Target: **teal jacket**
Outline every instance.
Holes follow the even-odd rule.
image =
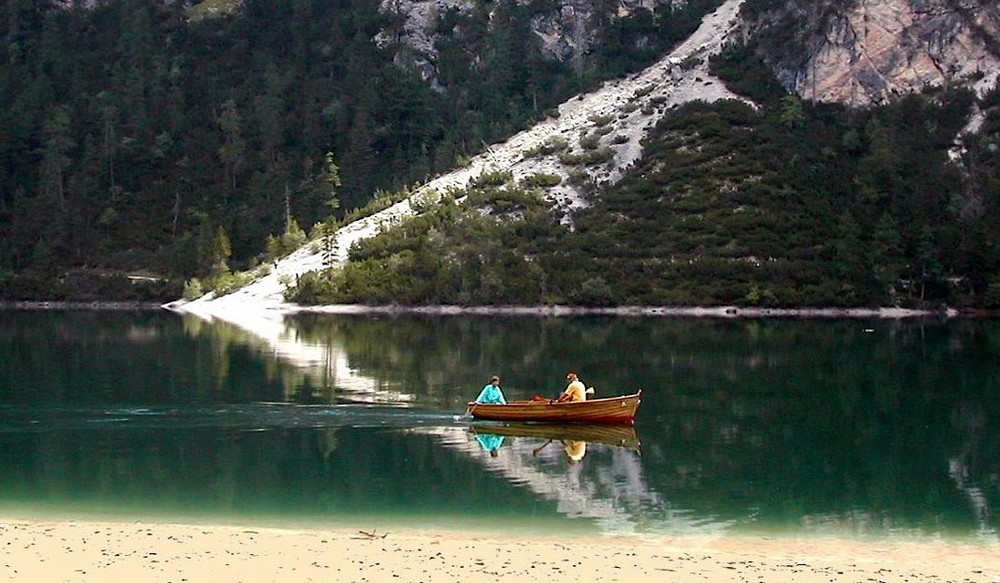
[[[506,404],[506,401],[500,388],[491,384],[486,385],[482,390],[476,400],[479,403],[493,403]]]

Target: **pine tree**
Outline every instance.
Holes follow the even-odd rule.
[[[217,118],[217,122],[222,132],[223,145],[218,149],[219,158],[227,168],[227,181],[232,190],[236,191],[238,172],[245,159],[246,145],[242,136],[242,120],[234,100],[230,99],[222,104],[222,110]]]
[[[72,160],[69,155],[71,151],[76,145],[70,134],[70,121],[69,108],[65,106],[59,106],[54,109],[43,129],[44,137],[44,145],[42,153],[41,181],[40,183],[42,194],[56,199],[61,209],[65,206],[65,174]]]

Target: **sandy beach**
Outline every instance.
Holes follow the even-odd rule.
[[[442,581],[487,582],[501,581],[594,582],[742,582],[746,581],[903,583],[930,582],[1000,582],[1000,548],[965,544],[898,542],[867,543],[832,539],[618,537],[562,539],[542,536],[503,536],[451,531],[393,531],[309,530],[132,522],[36,521],[0,519],[0,533],[4,550],[0,566],[0,579],[7,581],[85,582],[135,581],[152,582],[246,582],[373,581],[425,582]]]

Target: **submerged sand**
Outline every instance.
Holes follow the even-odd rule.
[[[0,581],[23,581],[264,582],[355,581],[431,582],[440,581],[487,582],[504,581],[655,582],[846,582],[883,583],[952,582],[1000,583],[1000,550],[997,546],[926,542],[862,542],[820,538],[801,539],[767,538],[623,537],[564,538],[436,531],[390,531],[312,530],[148,523],[33,521],[0,519],[3,555],[0,561]]]

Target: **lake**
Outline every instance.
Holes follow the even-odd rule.
[[[836,320],[482,316],[299,315],[270,325],[268,340],[240,328],[167,312],[69,311],[0,311],[0,513],[9,517],[97,518],[345,527],[371,531],[403,527],[470,529],[518,533],[771,535],[960,540],[1000,545],[1000,323],[988,320]],[[507,399],[557,395],[571,369],[601,397],[643,390],[635,431],[607,434],[469,423],[464,408],[493,374],[501,375]]]

